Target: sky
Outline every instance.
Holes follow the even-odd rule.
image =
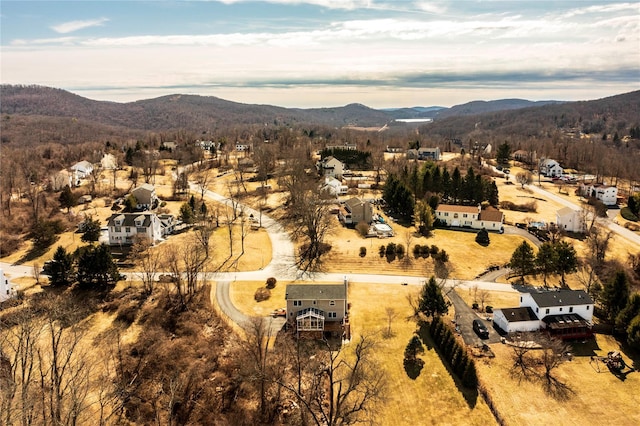
[[[281,0],[259,1],[233,0],[186,1],[0,1],[0,81],[4,84],[35,84],[61,88],[92,99],[126,102],[178,93],[215,96],[236,102],[306,108],[339,106],[357,102],[375,108],[422,106],[450,106],[476,100],[519,98],[534,100],[591,100],[640,89],[640,1],[625,2],[576,0],[571,1]]]

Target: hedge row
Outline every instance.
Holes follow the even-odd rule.
[[[453,330],[439,317],[434,317],[431,323],[430,330],[434,343],[443,357],[449,364],[453,372],[460,380],[463,386],[469,388],[473,388],[477,387],[478,382],[474,359],[469,356],[465,347],[456,338]]]

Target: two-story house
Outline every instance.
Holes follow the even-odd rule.
[[[488,207],[483,210],[480,205],[476,206],[467,206],[439,204],[436,210],[436,219],[447,226],[454,228],[467,228],[479,230],[484,229],[488,231],[503,232],[504,214],[500,211],[492,207]]]
[[[136,208],[140,210],[147,210],[152,209],[156,207],[158,202],[158,198],[156,194],[155,187],[150,184],[146,183],[137,187],[132,191],[132,195],[136,198]]]
[[[332,337],[342,337],[349,340],[350,329],[348,321],[347,280],[342,284],[287,284],[286,289],[286,303],[287,321],[297,332],[299,336],[303,333],[315,338]]]
[[[373,209],[370,202],[356,197],[350,199],[345,201],[338,214],[339,220],[346,225],[355,225],[361,222],[371,223],[373,215]]]
[[[585,197],[591,197],[595,198],[600,201],[604,204],[608,206],[615,206],[617,203],[617,198],[618,192],[617,187],[600,184],[593,184],[589,185],[584,185],[580,187],[580,193]]]
[[[122,213],[112,215],[108,220],[109,245],[132,245],[136,236],[146,237],[150,242],[155,243],[161,240],[163,236],[161,222],[157,215],[153,213],[143,212],[145,213]]]
[[[561,209],[556,212],[556,222],[558,229],[567,232],[582,233],[586,231],[586,225],[584,221],[583,214],[582,210],[576,210],[569,207],[564,207],[566,208]]]
[[[407,159],[427,160],[438,161],[441,159],[441,152],[439,148],[440,147],[430,148],[425,147],[425,148],[412,149],[408,149],[406,153]]]
[[[6,278],[2,269],[0,269],[0,303],[14,296],[14,290],[11,284],[7,278]]]
[[[561,289],[553,290],[538,291],[520,294],[520,308],[495,309],[493,318],[494,324],[504,331],[509,333],[513,332],[545,330],[552,336],[565,340],[590,337],[592,333],[592,323],[594,303],[590,296],[583,290],[572,290]]]
[[[563,175],[563,169],[557,161],[552,159],[542,159],[539,165],[539,173],[544,176],[549,177],[558,177]]]
[[[342,179],[343,174],[345,169],[344,164],[339,160],[332,156],[329,156],[322,159],[316,163],[316,167],[320,176],[331,177],[338,179]]]
[[[331,197],[336,197],[336,198],[340,195],[345,195],[348,191],[348,186],[343,184],[340,180],[332,177],[325,177],[324,183],[321,185],[320,190],[321,193]]]

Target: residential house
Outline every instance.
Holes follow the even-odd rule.
[[[321,193],[327,194],[328,196],[337,198],[339,195],[343,195],[347,194],[348,190],[348,185],[343,185],[341,181],[335,178],[327,176],[325,179],[324,184],[321,185],[320,189]]]
[[[176,227],[178,223],[175,216],[170,214],[162,214],[157,216],[160,221],[161,231],[162,237],[167,236],[174,233]]]
[[[471,206],[451,205],[439,204],[436,210],[436,219],[443,223],[449,227],[467,228],[479,230],[484,229],[488,231],[503,232],[504,216],[502,212],[492,207],[488,207],[483,210],[480,205],[476,206]]]
[[[408,159],[427,160],[438,161],[441,159],[441,153],[439,147],[433,148],[426,148],[412,149],[408,149],[406,155]]]
[[[253,144],[249,143],[236,143],[235,146],[235,150],[238,152],[249,152],[252,150],[253,146]]]
[[[560,289],[556,290],[546,290],[520,294],[520,308],[495,309],[493,323],[505,332],[515,332],[545,330],[552,336],[565,340],[586,338],[592,336],[592,323],[594,303],[590,296],[583,290],[572,290]],[[537,328],[535,323],[537,318]]]
[[[9,282],[8,278],[6,278],[2,269],[0,269],[0,303],[14,296],[15,295],[15,291],[12,287],[11,283]]]
[[[324,148],[328,150],[333,150],[337,149],[354,151],[358,149],[356,144],[350,144],[346,143],[342,145],[328,145]]]
[[[361,222],[371,223],[373,215],[373,209],[370,202],[356,197],[350,199],[345,201],[338,214],[339,219],[346,225],[355,225]]]
[[[344,164],[339,160],[332,156],[329,156],[322,159],[316,163],[316,167],[320,175],[327,177],[333,177],[337,179],[341,179],[344,172],[345,168]]]
[[[175,151],[178,147],[178,143],[175,141],[164,141],[166,142],[162,142],[160,146],[161,150],[165,150],[171,152],[175,152]]]
[[[71,169],[76,175],[78,179],[83,179],[88,177],[92,173],[94,169],[93,164],[85,160],[84,160],[72,165]]]
[[[101,167],[104,170],[113,170],[118,168],[118,165],[116,157],[113,154],[105,153],[100,161]]]
[[[156,207],[159,200],[156,194],[155,187],[152,185],[146,183],[140,186],[139,186],[133,190],[131,194],[135,197],[137,202],[136,207],[137,209],[146,210],[152,209]]]
[[[522,163],[529,164],[535,164],[537,160],[537,156],[535,151],[520,150],[516,150],[512,155],[513,159]]]
[[[441,158],[441,153],[439,147],[434,147],[436,148],[419,148],[418,151],[418,159],[421,160],[426,160],[439,161]]]
[[[349,339],[350,333],[348,320],[347,283],[346,278],[343,284],[287,284],[286,289],[286,310],[288,323],[293,326],[299,336],[303,333],[315,338],[338,337]]]
[[[544,176],[549,177],[560,177],[563,173],[563,169],[557,161],[552,159],[542,159],[539,165],[539,173]]]
[[[591,197],[595,198],[600,201],[604,204],[608,206],[613,206],[617,204],[617,198],[618,192],[617,187],[600,184],[592,184],[590,185],[582,185],[580,188],[580,192],[583,196],[588,198]]]
[[[585,225],[582,211],[573,209],[569,207],[564,207],[566,208],[561,209],[556,212],[556,220],[557,228],[563,231],[569,232],[580,233],[586,232]]]
[[[163,235],[161,222],[158,216],[153,213],[146,212],[142,213],[127,213],[113,214],[108,220],[109,245],[132,245],[136,236],[145,237],[153,243],[160,241]]]
[[[51,175],[50,178],[50,187],[53,191],[57,191],[61,190],[66,186],[73,188],[77,183],[75,179],[74,180],[75,173],[72,173],[65,169]]]
[[[387,145],[386,150],[387,152],[392,153],[401,153],[405,150],[402,147],[392,146]]]

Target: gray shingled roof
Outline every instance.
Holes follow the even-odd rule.
[[[286,300],[335,300],[346,299],[346,289],[344,284],[290,284],[286,286]]]
[[[585,305],[594,303],[590,296],[583,290],[550,290],[552,291],[532,292],[531,295],[539,307],[554,307],[576,305]]]
[[[506,308],[500,309],[506,318],[509,322],[532,321],[537,321],[538,319],[533,310],[529,307],[520,307],[516,308]]]
[[[122,224],[117,226],[133,227],[136,226],[135,223],[136,218],[142,216],[144,217],[144,221],[142,225],[144,227],[148,227],[151,222],[151,213],[121,213],[119,214],[113,214],[108,220],[108,226],[115,226],[115,220],[121,216],[123,216],[123,220]]]

